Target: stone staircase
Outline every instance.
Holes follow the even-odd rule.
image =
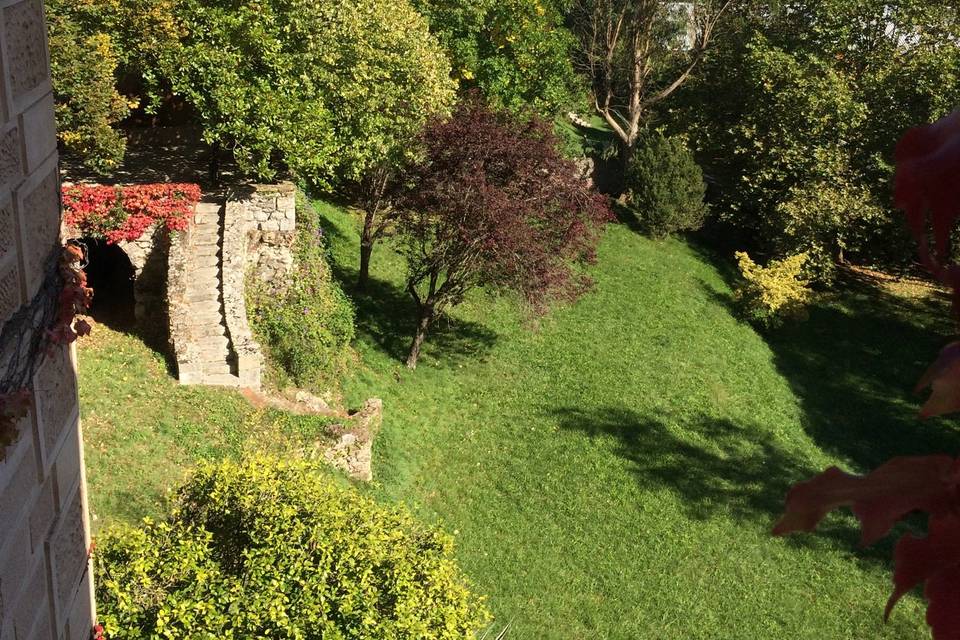
[[[243,293],[245,239],[242,235],[242,221],[227,221],[228,209],[222,199],[209,197],[196,206],[193,223],[187,232],[171,240],[168,281],[171,341],[176,356],[180,383],[259,389],[261,359],[259,346],[253,341],[247,324]]]

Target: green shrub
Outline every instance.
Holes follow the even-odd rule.
[[[651,236],[661,238],[682,230],[695,230],[702,226],[707,210],[704,200],[706,188],[702,171],[682,138],[654,134],[647,136],[637,147],[626,170],[626,192],[624,201],[627,208]]]
[[[791,256],[781,260],[771,260],[766,267],[758,266],[746,252],[737,252],[735,256],[744,282],[735,291],[735,298],[743,316],[752,322],[764,328],[773,328],[782,324],[785,320],[802,318],[811,296],[807,281],[803,278],[802,273],[808,257],[803,253]]]
[[[481,599],[472,594],[454,559],[452,539],[437,529],[421,526],[404,511],[384,508],[309,464],[259,456],[243,462],[203,463],[179,493],[174,511],[165,522],[146,522],[143,528],[120,527],[108,531],[98,542],[98,613],[110,638],[117,640],[151,638],[198,638],[399,639],[466,638],[489,620]]]
[[[62,0],[48,0],[46,5],[49,28],[49,44],[52,80],[56,98],[56,112],[58,135],[64,149],[80,158],[85,165],[98,172],[107,173],[122,161],[126,147],[126,139],[114,127],[128,115],[130,104],[115,88],[115,78],[121,55],[111,34],[90,28],[87,23],[100,17],[101,3],[88,3],[79,6]]]
[[[296,267],[288,283],[278,290],[273,286],[253,281],[248,288],[248,308],[254,330],[266,349],[270,360],[281,376],[288,376],[299,386],[321,389],[334,385],[349,363],[351,355],[350,345],[355,335],[354,311],[351,303],[332,276],[326,252],[326,245],[314,211],[300,199],[298,206],[298,232],[296,248]]]

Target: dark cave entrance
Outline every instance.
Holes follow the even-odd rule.
[[[93,301],[89,313],[93,320],[116,330],[131,331],[136,327],[135,305],[135,270],[129,258],[121,248],[102,239],[83,239],[87,250],[87,263],[86,271],[89,285],[94,291]]]

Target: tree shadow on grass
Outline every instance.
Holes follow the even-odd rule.
[[[332,265],[334,276],[351,298],[356,310],[356,330],[359,338],[375,345],[396,361],[405,361],[410,348],[416,325],[417,309],[409,294],[391,283],[371,276],[365,289],[361,291],[356,290],[357,270],[335,263]],[[444,316],[435,321],[427,337],[422,357],[424,361],[434,359],[444,366],[481,356],[488,352],[496,342],[497,334],[482,324]]]
[[[791,451],[761,427],[737,424],[727,419],[700,414],[681,418],[643,415],[629,408],[610,407],[596,412],[575,408],[561,408],[551,411],[562,430],[585,432],[590,438],[613,437],[617,444],[617,453],[629,463],[639,486],[647,491],[668,490],[682,501],[686,515],[695,520],[706,520],[719,516],[731,517],[746,526],[767,532],[783,512],[785,497],[790,487],[822,471],[811,464],[800,451]],[[859,544],[859,531],[850,519],[828,518],[815,533],[790,536],[785,540],[793,547],[842,550],[868,562],[889,562],[895,536],[865,550]]]
[[[847,460],[860,472],[875,468],[891,457],[908,455],[957,454],[960,449],[960,432],[956,419],[920,420],[916,414],[925,397],[912,393],[913,386],[952,334],[948,305],[938,293],[914,299],[892,294],[873,283],[846,277],[837,300],[812,308],[807,322],[787,326],[766,338],[774,353],[776,367],[787,380],[804,408],[803,428],[823,450]]]

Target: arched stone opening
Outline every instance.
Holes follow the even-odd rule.
[[[88,314],[97,322],[118,330],[127,331],[133,330],[137,324],[135,286],[136,270],[126,252],[117,244],[108,244],[105,240],[86,238],[81,241],[86,246],[88,263],[86,270],[89,285],[94,289],[94,299]]]

